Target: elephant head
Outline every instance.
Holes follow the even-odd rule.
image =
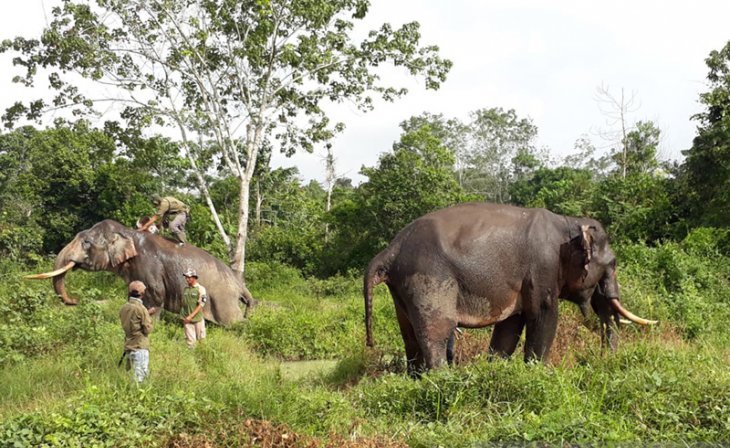
[[[134,239],[134,231],[112,220],[105,220],[77,234],[74,239],[63,248],[56,258],[52,272],[27,276],[28,279],[40,279],[53,278],[53,284],[56,293],[66,305],[77,305],[77,300],[68,296],[65,287],[65,276],[68,271],[75,268],[94,271],[109,271],[120,273],[124,263],[138,255]]]
[[[617,279],[616,257],[610,247],[607,234],[599,222],[586,218],[578,220],[578,225],[570,225],[576,231],[567,245],[568,259],[566,288],[560,293],[562,297],[577,304],[586,319],[589,305],[598,316],[601,324],[601,336],[604,344],[615,349],[617,342],[615,329],[621,321],[620,317],[641,325],[653,325],[658,321],[644,319],[635,315],[623,307],[620,301],[620,286]]]

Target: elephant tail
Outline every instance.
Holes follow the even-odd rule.
[[[394,252],[391,246],[374,257],[369,264],[364,277],[364,285],[363,290],[365,305],[366,346],[373,347],[374,345],[372,329],[372,295],[374,286],[388,281],[388,272],[391,263],[394,257]]]

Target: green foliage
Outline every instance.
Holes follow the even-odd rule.
[[[662,320],[669,320],[677,326],[685,339],[692,340],[698,337],[728,339],[725,322],[730,318],[730,293],[728,281],[730,274],[725,256],[721,255],[719,248],[720,240],[707,238],[708,228],[691,233],[681,244],[669,243],[652,248],[641,245],[620,246],[617,251],[620,268],[622,291],[631,307],[639,314],[650,315]]]
[[[538,168],[529,179],[525,178],[517,180],[510,188],[510,194],[514,203],[521,206],[546,208],[556,213],[571,216],[586,216],[590,209],[590,205],[596,186],[591,172],[585,169],[577,169],[564,166],[552,169],[545,167]]]
[[[672,202],[669,190],[671,181],[667,178],[646,174],[631,174],[624,178],[617,175],[611,175],[598,184],[591,206],[592,216],[601,222],[615,241],[654,242],[672,235],[672,225],[675,221],[676,205]]]
[[[356,267],[361,268],[404,227],[413,220],[431,211],[463,201],[467,198],[453,174],[454,155],[444,145],[439,136],[439,127],[432,128],[430,124],[422,124],[419,128],[407,129],[409,123],[403,123],[404,132],[392,153],[383,154],[374,168],[363,167],[362,174],[368,177],[368,181],[361,185],[352,199],[347,199],[335,205],[331,219],[336,234],[325,252],[324,260],[331,257],[339,261],[339,271]]]
[[[94,350],[99,339],[99,325],[103,319],[101,310],[94,300],[101,298],[100,289],[88,283],[80,285],[78,281],[70,283],[73,290],[87,298],[73,309],[62,305],[47,282],[38,282],[30,284],[17,279],[19,271],[8,263],[6,272],[10,278],[4,282],[0,291],[0,313],[5,317],[0,325],[0,364],[18,362],[24,359],[55,353],[61,347],[69,345],[76,346],[85,353]]]
[[[249,344],[262,354],[286,360],[333,359],[350,355],[354,347],[361,347],[364,340],[362,293],[359,279],[336,277],[325,280],[315,280],[305,281],[300,278],[286,279],[279,274],[280,283],[273,283],[268,287],[278,291],[276,302],[258,307],[255,311],[256,317],[241,328]],[[394,310],[386,291],[382,287],[374,313],[374,319],[383,338],[382,349],[392,352],[400,352],[400,336],[396,327]],[[283,293],[284,284],[290,290]]]
[[[624,143],[625,148],[625,152],[617,152],[613,154],[613,160],[620,167],[625,167],[625,171],[622,171],[623,176],[634,174],[652,174],[659,166],[657,159],[657,148],[659,144],[661,131],[651,121],[647,122],[640,121],[636,123],[635,128],[626,135],[626,139]]]
[[[139,147],[122,155],[117,153],[113,136],[105,132],[89,129],[83,122],[71,127],[59,127],[42,131],[27,127],[0,136],[0,163],[8,167],[0,176],[0,207],[3,211],[0,217],[0,254],[18,259],[27,258],[27,254],[57,252],[79,231],[107,218],[113,218],[131,227],[141,215],[150,214],[149,194],[162,188],[161,179],[150,172],[150,159],[143,149],[161,144],[159,139],[151,139],[150,143],[138,138],[131,142]],[[161,165],[177,158],[176,152],[169,145],[155,161]],[[134,158],[137,153],[145,157],[140,160]]]
[[[725,226],[730,215],[730,132],[730,41],[720,50],[711,52],[705,61],[709,71],[707,77],[710,89],[700,95],[700,101],[705,107],[704,111],[692,117],[698,123],[697,134],[690,149],[684,152],[686,157],[681,167],[680,184],[685,187],[683,200],[687,213],[687,218],[695,225]]]
[[[464,139],[465,148],[452,149],[460,155],[457,170],[460,183],[467,192],[477,194],[484,200],[506,204],[510,200],[509,193],[511,183],[517,180],[526,178],[541,163],[533,142],[537,136],[537,128],[529,118],[519,118],[515,110],[510,109],[506,111],[501,108],[478,109],[471,113],[471,121],[465,128],[468,134]]]
[[[406,415],[424,423],[411,433],[410,442],[415,445],[444,444],[472,447],[481,443],[519,444],[538,441],[551,444],[573,444],[651,441],[680,442],[718,441],[727,435],[729,376],[720,358],[694,354],[687,350],[671,351],[647,344],[628,348],[612,356],[590,358],[586,363],[567,368],[524,364],[519,360],[477,363],[460,369],[447,369],[429,373],[418,383],[404,378],[384,377],[373,381],[362,389],[362,407],[371,419],[384,419],[401,423]]]
[[[381,242],[387,241],[412,220],[428,212],[460,201],[463,197],[461,190],[451,172],[451,167],[454,162],[453,156],[432,133],[428,126],[403,134],[393,153],[381,155],[376,168],[364,168],[361,173],[368,177],[368,182],[362,185],[365,213],[373,219],[375,225],[371,232]]]
[[[617,246],[624,303],[634,311],[662,321],[652,332],[624,326],[619,351],[601,354],[597,335],[587,342],[588,349],[572,348],[573,361],[552,366],[524,364],[518,355],[508,361],[487,362],[483,360],[428,373],[420,380],[412,380],[403,373],[403,349],[391,299],[385,286],[375,288],[374,324],[377,354],[364,350],[363,311],[360,276],[307,280],[295,269],[280,264],[249,263],[247,271],[248,283],[262,301],[251,319],[226,330],[210,325],[208,339],[192,352],[186,348],[179,325],[158,321],[151,336],[151,376],[148,383],[137,389],[126,372],[116,366],[123,339],[117,315],[124,286],[111,275],[78,273],[68,279],[70,292],[81,294],[81,307],[60,306],[48,283],[6,282],[0,290],[0,305],[14,326],[1,334],[31,333],[12,347],[21,357],[0,362],[0,445],[165,446],[186,437],[217,446],[244,446],[253,442],[241,422],[261,418],[286,427],[289,434],[305,434],[320,438],[397,434],[412,446],[471,446],[537,443],[541,444],[720,443],[730,437],[730,376],[727,361],[730,333],[727,328],[728,260],[719,251],[714,229],[700,229],[680,243],[651,248],[641,245]],[[308,373],[300,366],[298,375],[286,374],[281,360],[315,360],[338,359],[337,365]],[[39,337],[25,329],[44,321],[56,344],[49,347],[50,336]],[[13,280],[24,274],[8,263],[1,266]],[[298,369],[297,362],[286,362],[287,371]],[[560,325],[578,325],[574,320],[563,320]],[[685,341],[672,336],[678,328]]]
[[[201,415],[215,413],[218,406],[203,397],[196,397],[181,393],[160,396],[145,389],[135,392],[131,387],[127,390],[108,390],[90,385],[81,395],[67,404],[65,409],[53,411],[42,411],[18,416],[3,423],[3,430],[0,434],[0,444],[4,446],[75,446],[130,447],[153,444],[158,441],[160,432],[180,431],[189,426],[198,426],[201,422]]]

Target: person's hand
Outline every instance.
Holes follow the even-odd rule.
[[[152,315],[156,313],[157,313],[158,309],[155,307],[151,307],[149,309],[148,307],[148,312],[151,316]]]
[[[191,323],[191,319],[190,319],[186,317],[187,318],[183,318],[183,323],[185,324],[189,324]]]

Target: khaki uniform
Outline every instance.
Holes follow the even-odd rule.
[[[191,319],[191,323],[184,323],[184,331],[187,344],[190,348],[194,347],[197,341],[204,339],[206,336],[205,322],[202,309],[207,301],[207,291],[202,285],[197,284],[194,286],[185,288],[183,292],[182,303],[180,314],[184,318],[191,314],[199,304],[201,306],[201,310]]]
[[[149,349],[149,335],[152,330],[152,320],[147,310],[139,299],[131,298],[122,307],[120,311],[120,318],[125,334],[125,350]]]
[[[124,355],[126,355],[129,363],[128,367],[133,369],[135,380],[139,383],[143,382],[149,374],[149,350],[150,344],[148,335],[152,332],[152,321],[148,311],[139,298],[129,297],[128,302],[123,305],[119,313],[122,326],[125,333]]]
[[[186,238],[185,225],[187,221],[189,210],[188,206],[184,203],[171,196],[161,197],[156,214],[161,218],[162,225],[168,228],[181,243],[187,243]]]

